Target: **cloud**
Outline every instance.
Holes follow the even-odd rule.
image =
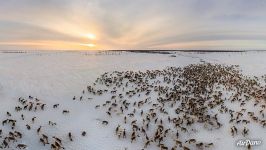
[[[196,44],[192,47],[202,46],[203,43],[212,43],[211,48],[215,48],[215,43],[219,42],[217,48],[222,47],[222,41],[228,48],[236,46],[229,41],[246,41],[250,40],[249,45],[243,44],[243,47],[254,47],[258,44],[261,49],[262,45],[258,43],[266,40],[266,18],[266,1],[258,0],[203,0],[180,0],[176,1],[170,0],[136,0],[132,1],[128,0],[77,0],[73,1],[57,0],[10,0],[6,1],[0,1],[0,40],[11,42],[27,40],[36,41],[59,41],[81,43],[85,44],[92,41],[87,41],[81,34],[94,33],[97,37],[97,48],[110,49],[120,48],[123,49],[159,47],[163,48],[167,45],[172,45],[172,48],[187,47],[185,43]],[[7,48],[2,44],[0,49]],[[45,42],[50,49],[49,42]]]
[[[33,25],[21,22],[5,21],[1,20],[3,21],[0,21],[0,32],[2,36],[0,36],[0,40],[2,41],[17,40],[57,40],[74,41],[78,41],[79,39],[60,33],[46,28],[40,27],[36,25]]]

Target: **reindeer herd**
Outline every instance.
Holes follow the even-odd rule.
[[[106,113],[106,118],[101,123],[105,125],[112,124],[112,120],[121,120],[114,130],[114,134],[119,139],[124,139],[128,140],[132,143],[136,142],[143,144],[142,149],[146,149],[150,147],[151,149],[172,150],[181,149],[185,150],[196,149],[215,149],[215,141],[203,141],[193,138],[193,134],[197,134],[199,128],[209,131],[217,130],[224,128],[224,124],[230,124],[230,128],[226,129],[231,136],[236,137],[248,137],[250,133],[248,126],[250,124],[258,124],[262,128],[266,128],[266,120],[264,116],[266,100],[266,87],[261,84],[261,79],[266,79],[264,75],[262,78],[255,77],[253,78],[244,76],[237,68],[239,66],[227,66],[206,63],[202,64],[190,65],[182,68],[170,67],[162,70],[132,71],[116,71],[102,74],[92,85],[88,85],[86,89],[82,91],[82,95],[72,98],[81,100],[85,99],[86,95],[89,97],[93,96],[97,97],[108,95],[109,99],[101,101],[94,108]],[[230,118],[230,122],[221,122],[220,116],[226,116]],[[255,106],[252,109],[248,108],[249,105]],[[234,110],[229,105],[235,105]],[[246,148],[251,149],[250,145]]]
[[[247,137],[252,133],[248,127],[253,124],[257,124],[262,128],[266,127],[265,111],[266,101],[266,87],[261,83],[266,81],[266,76],[259,77],[245,77],[237,68],[237,66],[227,66],[205,63],[201,64],[190,65],[183,67],[170,67],[160,70],[132,71],[116,71],[102,74],[92,85],[88,85],[86,89],[82,90],[81,95],[70,98],[74,101],[83,101],[85,100],[96,101],[95,109],[106,114],[105,118],[98,119],[102,125],[108,127],[114,125],[114,136],[121,140],[127,140],[132,143],[140,143],[143,149],[177,150],[206,149],[215,149],[215,141],[202,141],[193,137],[200,130],[205,130],[209,132],[226,128],[224,124],[229,124],[228,133],[234,137]],[[39,140],[39,144],[45,146],[49,149],[56,150],[65,149],[64,143],[75,141],[75,135],[69,132],[59,136],[55,135],[47,134],[46,130],[58,125],[55,121],[47,120],[48,127],[35,122],[39,119],[37,115],[29,118],[25,114],[26,111],[35,112],[47,111],[50,107],[37,98],[30,96],[27,98],[19,98],[17,107],[15,105],[15,113],[19,114],[20,118],[15,119],[10,112],[6,112],[6,118],[2,122],[2,129],[0,129],[0,139],[2,142],[0,149],[27,149],[28,146],[23,142],[23,138],[27,131],[35,130]],[[66,109],[61,109],[59,104],[53,104],[51,109],[55,109],[66,116],[71,112]],[[17,129],[17,125],[25,124],[24,128],[27,129],[23,133]],[[230,120],[227,122],[221,121],[220,116],[227,116]],[[86,131],[81,131],[80,137],[87,136]],[[113,120],[119,120],[119,124],[115,124]],[[107,98],[104,100],[96,100],[101,97]],[[251,149],[250,145],[246,148]]]

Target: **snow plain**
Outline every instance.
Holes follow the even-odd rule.
[[[23,97],[27,98],[30,95],[36,97],[47,104],[49,108],[43,112],[34,113],[25,113],[25,120],[29,122],[32,117],[37,115],[36,123],[32,125],[33,130],[27,131],[24,123],[18,123],[17,129],[21,131],[25,137],[20,142],[28,145],[28,150],[41,150],[50,149],[50,146],[42,146],[36,134],[36,129],[43,124],[47,135],[55,135],[63,139],[66,150],[123,150],[127,148],[129,150],[141,149],[143,145],[137,142],[132,144],[129,140],[119,140],[114,134],[114,129],[119,120],[113,119],[108,128],[104,126],[98,120],[101,118],[107,117],[105,113],[95,110],[95,105],[100,101],[106,101],[102,98],[90,102],[86,101],[77,102],[72,100],[74,95],[79,95],[86,86],[93,83],[97,77],[105,72],[114,71],[139,70],[143,71],[149,69],[162,69],[168,66],[174,66],[176,67],[206,62],[229,65],[238,65],[244,75],[251,76],[260,76],[266,74],[266,52],[254,51],[241,52],[213,53],[174,52],[177,57],[170,57],[170,54],[154,54],[142,53],[120,52],[69,52],[47,51],[40,52],[35,51],[24,53],[0,53],[0,120],[6,119],[6,111],[12,112],[14,118],[19,118],[16,114],[14,108],[17,104],[18,97]],[[242,147],[236,147],[236,142],[240,137],[231,137],[229,129],[225,127],[216,131],[203,131],[195,134],[195,138],[215,143],[214,149],[222,150],[227,149],[245,149]],[[253,148],[260,150],[266,149],[266,131],[261,126],[250,126],[252,133],[249,138],[262,140],[262,145]],[[74,142],[69,142],[67,138],[67,133],[71,131],[74,136]],[[54,121],[58,124],[52,128],[48,126],[48,120]],[[60,107],[56,110],[50,109],[55,103],[60,103]],[[62,109],[70,110],[70,114],[66,115],[62,115]],[[83,130],[87,132],[87,137],[80,136]],[[148,149],[154,149],[153,146]]]

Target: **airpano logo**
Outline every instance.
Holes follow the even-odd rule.
[[[260,140],[244,139],[241,139],[237,141],[236,144],[237,146],[242,147],[254,146],[258,146],[262,144],[262,141]]]

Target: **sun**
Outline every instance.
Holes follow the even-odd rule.
[[[87,34],[82,35],[88,40],[89,38],[89,42],[87,42],[89,43],[85,42],[81,44],[80,45],[91,48],[95,48],[96,46],[95,41],[96,43],[96,38],[95,34],[89,33]]]
[[[93,40],[97,37],[93,34],[91,33],[87,34],[86,33],[86,37],[91,40]]]

